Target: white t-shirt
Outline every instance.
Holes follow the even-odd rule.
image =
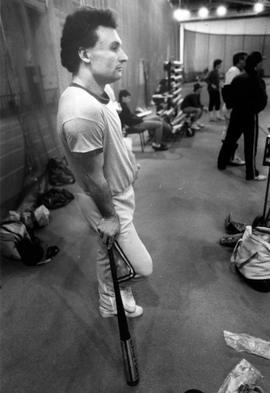
[[[69,86],[63,93],[60,98],[57,119],[57,130],[63,145],[67,158],[74,173],[77,181],[80,186],[85,189],[84,185],[72,153],[83,153],[93,151],[99,149],[103,149],[104,161],[104,174],[113,196],[123,192],[134,182],[136,170],[136,163],[133,155],[129,152],[123,139],[121,123],[112,100],[109,96],[110,92],[106,87],[106,93],[101,96],[97,96],[89,92],[82,88],[74,86]],[[84,132],[79,132],[67,133],[64,129],[64,124],[75,119],[84,119],[89,121],[89,128]]]
[[[241,72],[238,67],[234,66],[232,66],[232,68],[231,66],[225,75],[225,80],[224,85],[226,85],[231,84],[232,80],[238,75],[241,73]]]

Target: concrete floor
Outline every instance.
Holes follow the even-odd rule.
[[[140,385],[132,388],[127,386],[124,379],[116,319],[102,319],[97,312],[97,288],[95,274],[95,240],[80,215],[75,201],[51,213],[51,224],[37,234],[50,244],[57,244],[61,250],[51,264],[36,268],[24,267],[20,263],[2,261],[2,393],[122,393],[132,391],[139,393],[184,393],[187,389],[196,388],[206,393],[216,393],[230,370],[243,358],[251,362],[264,376],[261,386],[270,393],[270,364],[268,360],[246,353],[238,353],[225,345],[223,330],[249,334],[270,341],[269,294],[258,293],[245,285],[230,268],[231,249],[222,248],[217,242],[224,232],[224,219],[230,211],[234,219],[249,223],[262,212],[266,183],[245,182],[243,168],[232,168],[220,173],[216,168],[216,160],[221,141],[222,125],[206,123],[206,127],[192,138],[186,138],[171,144],[169,151],[156,153],[148,145],[145,153],[140,153],[139,140],[134,136],[134,149],[142,167],[139,178],[135,186],[137,205],[135,224],[154,260],[154,272],[149,280],[137,284],[134,288],[137,302],[145,308],[144,317],[129,322],[131,332],[136,341],[140,372]],[[267,174],[267,168],[261,168],[265,133],[260,131],[258,167]],[[270,123],[269,109],[260,118],[264,130]]]

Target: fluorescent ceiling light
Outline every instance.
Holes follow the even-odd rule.
[[[181,21],[186,20],[190,18],[190,11],[186,9],[183,9],[179,8],[174,11],[173,16],[176,20],[180,22]]]
[[[216,11],[217,15],[221,17],[226,15],[227,11],[227,8],[225,6],[221,5],[217,8],[217,9]]]
[[[264,10],[264,6],[262,2],[258,2],[254,4],[254,12],[259,13],[263,11]]]
[[[208,16],[209,12],[209,10],[205,7],[201,7],[198,12],[198,16],[201,18],[206,18]]]

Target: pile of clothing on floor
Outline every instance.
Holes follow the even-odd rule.
[[[44,264],[50,262],[55,255],[59,252],[59,248],[56,246],[46,246],[35,234],[36,229],[41,228],[49,223],[49,211],[43,204],[33,211],[18,212],[16,211],[10,211],[7,217],[2,222],[0,228],[0,233],[1,255],[9,259],[21,261],[24,265],[33,266]]]
[[[43,204],[49,209],[54,209],[62,207],[66,205],[71,202],[74,198],[73,194],[65,188],[56,188],[65,185],[69,185],[75,183],[75,178],[68,166],[65,158],[61,159],[56,159],[52,158],[48,161],[47,168],[45,175],[46,179],[46,184],[44,192],[38,194],[37,204],[39,205]]]
[[[242,237],[245,230],[247,224],[239,222],[232,220],[232,217],[230,213],[225,219],[224,224],[227,235],[222,236],[219,241],[222,246],[234,248],[236,245],[239,239]]]
[[[1,255],[9,259],[20,260],[24,265],[31,266],[41,265],[52,261],[52,258],[59,252],[59,248],[55,245],[51,246],[46,245],[35,233],[37,230],[49,224],[50,214],[50,210],[65,206],[73,200],[74,196],[70,191],[63,188],[56,188],[60,186],[73,184],[75,180],[74,176],[68,167],[65,158],[61,159],[51,158],[48,162],[45,173],[40,179],[39,184],[34,186],[24,198],[17,210],[13,211],[9,211],[8,215],[2,220],[0,228],[0,237]]]

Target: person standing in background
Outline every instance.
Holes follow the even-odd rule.
[[[225,79],[224,84],[225,85],[231,84],[232,80],[238,75],[244,71],[247,54],[246,52],[239,52],[233,55],[233,64],[228,70],[225,75]]]
[[[222,62],[222,60],[220,59],[215,59],[213,63],[213,68],[209,73],[206,79],[207,87],[209,95],[209,103],[208,107],[209,113],[210,118],[208,119],[211,121],[223,120],[225,119],[221,116],[220,109],[221,105],[220,90],[220,70]]]
[[[259,173],[256,167],[256,157],[259,127],[258,124],[258,113],[264,109],[267,103],[267,98],[265,82],[260,76],[263,58],[260,52],[255,51],[246,57],[245,72],[235,77],[231,83],[230,89],[232,109],[226,136],[218,156],[218,170],[224,170],[228,164],[237,147],[237,142],[241,135],[244,134],[244,147],[246,166],[246,180],[254,180],[259,181],[266,180],[266,176]]]
[[[225,75],[224,87],[223,87],[222,91],[226,89],[226,86],[230,85],[234,78],[244,71],[246,56],[247,58],[247,53],[245,52],[239,52],[233,55],[233,64],[228,70]],[[240,158],[235,151],[235,152],[232,156],[229,164],[232,165],[237,166],[241,166],[245,165],[245,161]],[[225,132],[225,136],[228,128],[231,111],[232,110],[227,108],[225,102],[224,104],[223,111],[225,119],[225,128],[226,126]]]

